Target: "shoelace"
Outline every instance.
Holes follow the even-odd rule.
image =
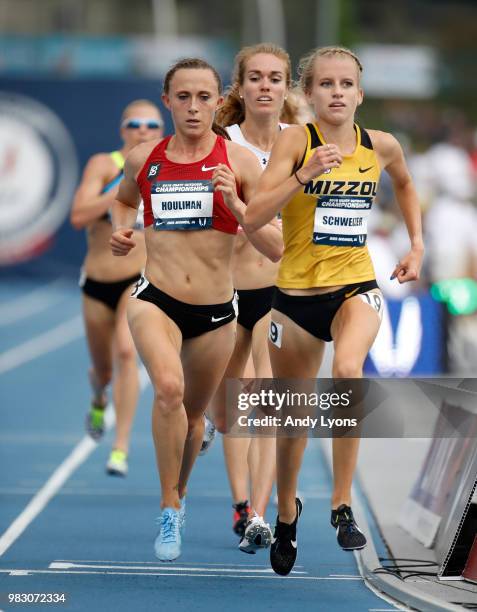
[[[339,527],[343,526],[348,533],[357,533],[358,531],[357,527],[355,523],[353,515],[350,515],[346,512],[342,512],[344,513],[339,514],[337,518],[336,522]]]
[[[177,540],[178,526],[178,520],[179,518],[178,513],[164,513],[156,520],[160,527],[160,531],[162,535],[161,542],[168,543],[174,542]]]
[[[258,523],[270,529],[270,525],[264,521],[264,518],[255,513],[255,514],[251,520],[251,523],[254,524]]]

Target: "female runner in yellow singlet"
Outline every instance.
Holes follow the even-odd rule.
[[[423,255],[423,245],[419,204],[399,143],[388,133],[364,129],[355,123],[354,116],[364,97],[360,87],[361,63],[351,51],[338,47],[327,47],[315,51],[301,62],[301,85],[307,98],[314,108],[317,121],[304,127],[291,127],[280,134],[273,148],[271,158],[245,216],[245,228],[250,232],[258,228],[281,212],[285,250],[280,266],[270,328],[270,353],[273,373],[276,378],[315,378],[320,367],[325,342],[334,341],[333,378],[361,378],[365,358],[378,332],[383,302],[366,244],[367,222],[381,170],[388,171],[409,233],[410,250],[391,273],[401,283],[418,279]],[[279,437],[277,441],[277,463],[278,515],[271,551],[271,561],[274,571],[285,576],[290,572],[296,559],[296,527],[302,506],[296,496],[297,479],[306,442],[304,437]],[[331,520],[341,547],[346,550],[363,549],[367,540],[356,525],[351,508],[351,485],[357,458],[359,438],[333,440],[333,462],[334,480]]]

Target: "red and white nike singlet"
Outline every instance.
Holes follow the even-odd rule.
[[[210,154],[202,160],[187,164],[172,162],[166,157],[166,151],[171,135],[161,141],[152,151],[138,176],[137,181],[144,204],[144,227],[153,226],[155,230],[203,230],[212,228],[230,234],[237,234],[238,222],[224,202],[221,192],[215,191],[211,180],[213,171],[220,162],[230,167],[225,141],[221,136],[217,136],[215,144]],[[237,185],[237,193],[241,199],[241,193]]]

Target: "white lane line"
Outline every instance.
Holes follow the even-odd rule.
[[[20,514],[7,529],[0,538],[0,558],[25,530],[28,526],[41,512],[75,471],[89,456],[99,446],[90,437],[85,435],[66,458],[53,473],[44,485],[35,495]],[[114,424],[114,412],[111,404],[109,404],[105,416],[105,429],[110,430]],[[139,369],[140,390],[143,391],[150,381],[142,363]]]
[[[60,292],[52,293],[55,288],[61,289],[66,286],[65,280],[58,278],[44,286],[35,289],[21,296],[0,305],[0,327],[9,325],[45,310],[65,297]]]
[[[83,326],[83,320],[80,314],[54,328],[19,345],[0,354],[0,374],[5,373],[23,364],[43,355],[63,346],[79,338],[84,335]]]
[[[67,563],[61,562],[51,562],[48,569],[70,570],[68,569],[94,569],[117,570],[136,570],[142,573],[142,570],[172,571],[189,572],[211,572],[238,573],[273,574],[273,570],[271,567],[262,569],[258,568],[242,568],[238,567],[234,568],[218,567],[211,568],[202,566],[198,567],[182,566],[182,567],[173,565],[169,566],[162,566],[160,565],[144,567],[128,565],[112,565],[90,564]],[[307,574],[307,572],[293,571],[294,574]]]
[[[284,580],[288,581],[293,580],[327,581],[350,580],[358,580],[363,581],[363,578],[338,578],[311,576],[299,576],[289,575],[285,577],[281,577],[277,575],[262,575],[250,574],[236,575],[232,574],[188,573],[173,573],[177,568],[171,567],[173,571],[149,572],[132,572],[110,571],[81,571],[59,570],[13,569],[0,569],[0,573],[5,573],[11,576],[35,574],[47,574],[90,575],[114,575],[137,576],[178,576],[183,577],[232,578],[243,579]],[[163,569],[165,571],[166,565]]]
[[[77,560],[56,560],[55,563],[65,562],[66,563],[85,563],[94,564],[96,563],[122,565],[142,565],[146,566],[151,565],[157,565],[157,561],[123,561],[101,560]],[[201,563],[201,567],[217,567],[215,568],[230,567],[244,568],[248,567],[256,569],[264,568],[268,568],[271,566],[264,564],[256,564],[234,563]],[[179,568],[182,566],[189,565],[186,563],[174,562],[174,568]],[[300,565],[295,565],[294,568],[304,568]]]
[[[330,577],[335,577],[339,578],[340,577],[345,578],[343,577],[350,578],[361,578],[361,576],[360,575],[350,574],[329,574]]]
[[[65,487],[58,494],[62,496],[86,496],[90,497],[94,496],[119,497],[129,497],[132,495],[136,497],[153,497],[157,498],[158,494],[157,489],[144,490],[132,489],[117,490],[111,489],[110,490],[104,489],[99,490],[91,489],[83,489],[79,487],[76,489]],[[35,486],[23,487],[0,488],[0,495],[34,495],[41,483],[39,483]]]

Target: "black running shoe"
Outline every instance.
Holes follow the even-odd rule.
[[[300,499],[296,497],[296,504],[297,514],[293,524],[281,523],[278,516],[276,522],[274,534],[272,540],[270,551],[270,560],[272,568],[275,573],[284,576],[288,575],[291,571],[295,563],[297,554],[297,540],[296,531],[297,523],[302,511],[302,503]]]
[[[351,507],[344,504],[342,504],[335,510],[331,510],[331,524],[336,530],[338,543],[342,548],[344,550],[350,551],[363,549],[366,545],[367,542],[365,537],[356,524]]]
[[[248,500],[246,500],[233,505],[234,510],[233,521],[233,531],[241,538],[243,537],[248,519],[250,509],[249,505]]]

